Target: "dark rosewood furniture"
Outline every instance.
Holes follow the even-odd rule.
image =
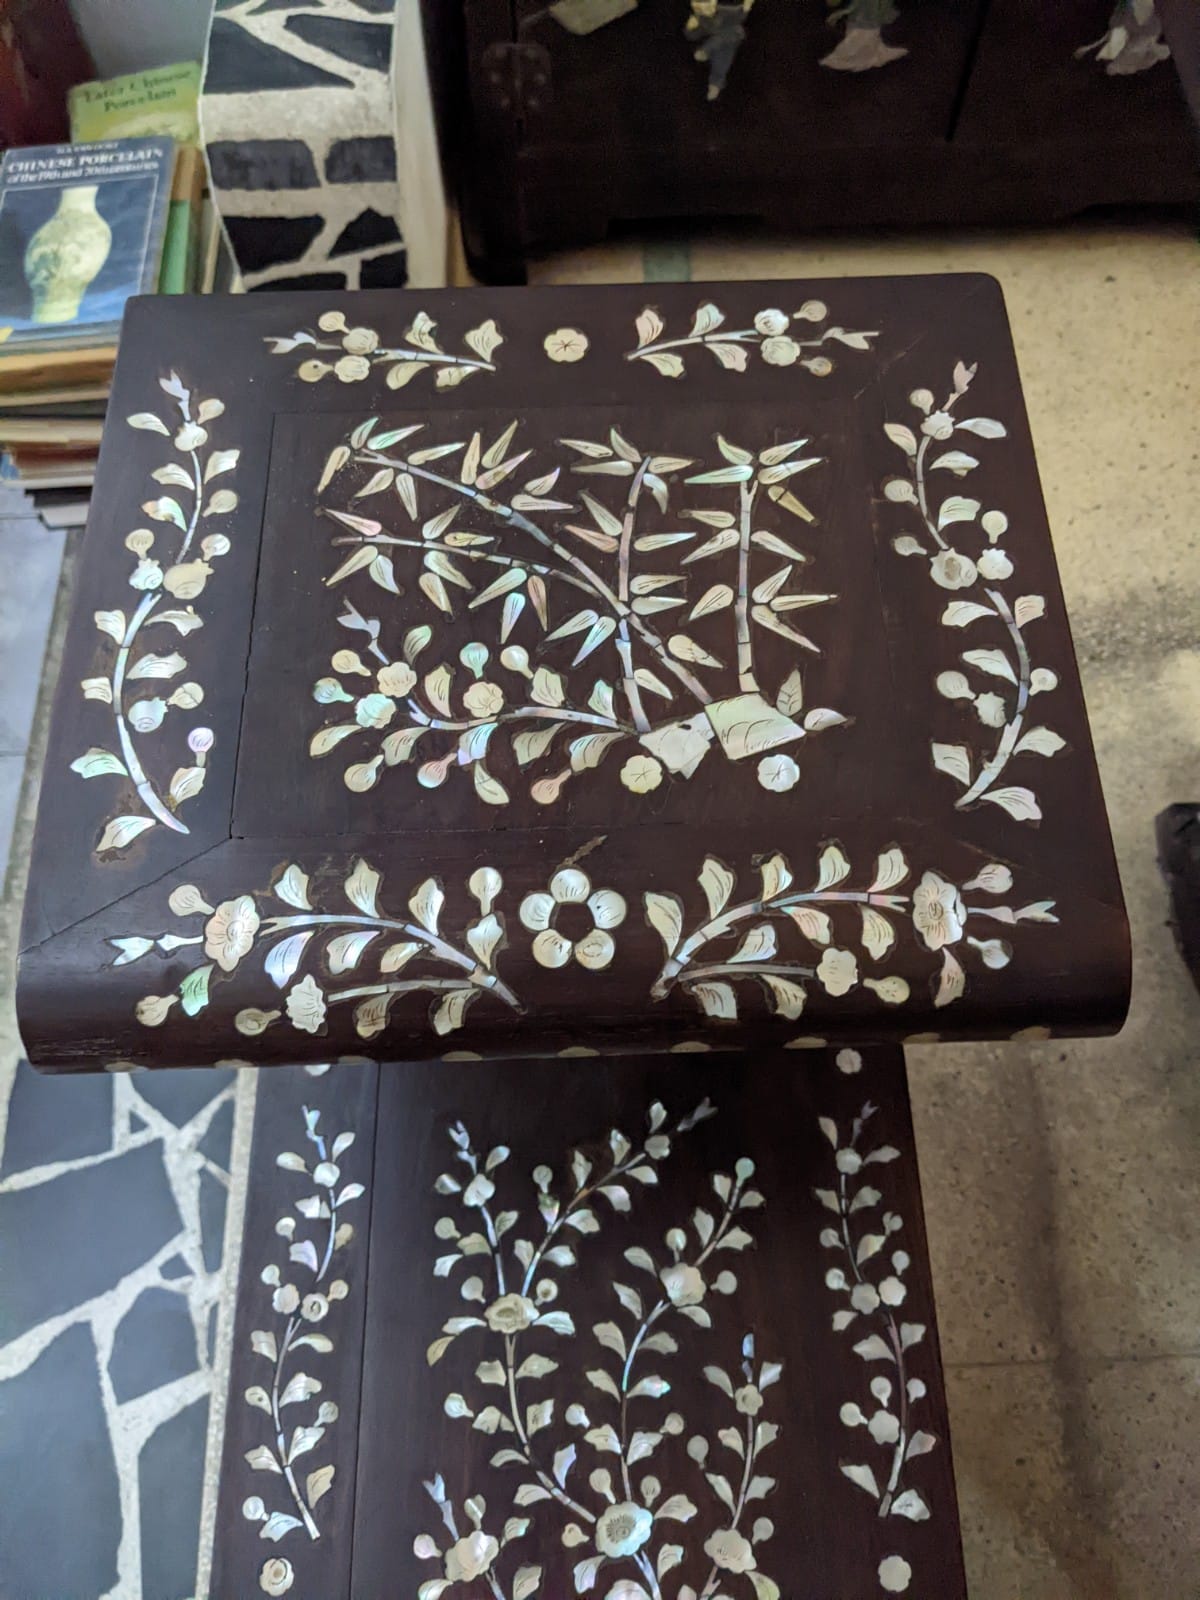
[[[965,1594],[901,1040],[1111,1031],[1128,1000],[1128,930],[1006,320],[992,279],[957,276],[700,286],[136,302],[128,317],[46,767],[24,930],[17,1005],[29,1057],[44,1070],[303,1063],[260,1083],[213,1593],[514,1600],[822,1600],[837,1595]]]
[[[260,1089],[233,1352],[212,1585],[213,1596],[289,1595],[289,1600],[383,1600],[383,1596],[631,1600],[724,1594],[732,1600],[882,1600],[890,1594],[965,1600],[949,1436],[902,1053],[897,1049],[765,1053],[742,1067],[714,1055],[447,1067],[428,1063],[264,1076]]]
[[[758,218],[782,228],[1047,221],[1100,205],[1196,202],[1200,177],[1179,82],[1150,0],[859,0],[832,9],[820,0],[758,0],[741,19],[741,41],[718,98],[706,97],[714,63],[692,58],[707,23],[687,33],[688,0],[643,0],[594,32],[572,33],[541,0],[425,0],[448,159],[455,174],[470,261],[486,281],[520,281],[527,253],[600,239],[614,222],[665,217]],[[1193,70],[1185,2],[1162,7],[1185,79]]]
[[[992,279],[956,276],[622,289],[259,297],[220,303],[139,301],[128,318],[46,766],[21,955],[18,1010],[31,1061],[51,1070],[442,1055],[545,1055],[580,1045],[632,1050],[1110,1031],[1123,1019],[1128,989],[1127,925],[1002,302]]]

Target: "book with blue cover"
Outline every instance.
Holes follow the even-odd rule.
[[[125,303],[130,296],[153,291],[157,285],[174,165],[174,141],[158,137],[9,150],[0,164],[0,360],[29,346],[80,347],[112,340],[118,330]]]

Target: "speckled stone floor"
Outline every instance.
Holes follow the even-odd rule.
[[[535,270],[534,282],[595,282],[971,270],[992,271],[1007,297],[1134,930],[1135,984],[1131,1021],[1118,1040],[911,1049],[910,1068],[973,1600],[1198,1600],[1200,1587],[1200,1004],[1172,947],[1154,854],[1153,815],[1170,801],[1200,796],[1200,454],[1194,423],[1200,379],[1200,248],[1184,222],[1127,219],[1039,231],[779,241],[756,235],[610,247],[557,257]],[[10,980],[49,690],[58,660],[51,613],[62,550],[0,510],[0,553],[10,578],[0,598],[0,835],[17,819],[0,929],[0,1588],[15,1600],[184,1600],[205,1595],[228,1335],[229,1273],[237,1252],[254,1078],[90,1079],[48,1086],[20,1067]],[[57,608],[61,617],[72,565],[69,548]],[[37,666],[49,637],[39,709]],[[62,1227],[52,1260],[45,1241]]]

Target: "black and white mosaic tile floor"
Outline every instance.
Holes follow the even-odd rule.
[[[20,1062],[12,1078],[0,1179],[0,1540],[4,1594],[25,1600],[184,1599],[196,1593],[205,1457],[224,1257],[235,1092],[232,1072],[47,1079]]]

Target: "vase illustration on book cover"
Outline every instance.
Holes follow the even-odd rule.
[[[24,257],[25,276],[33,295],[32,322],[39,324],[68,322],[77,317],[85,294],[106,262],[112,246],[112,229],[96,209],[98,185],[72,185],[63,190],[55,213],[32,235]]]

